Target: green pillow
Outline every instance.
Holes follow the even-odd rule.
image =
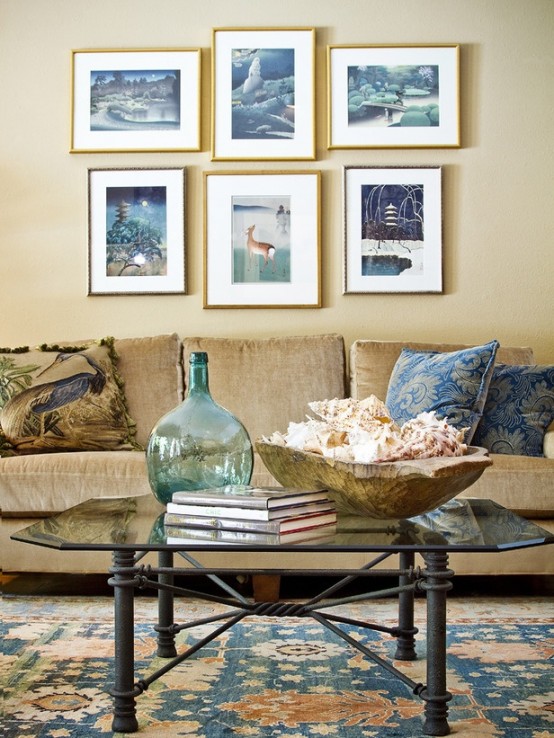
[[[0,437],[0,448],[2,455],[84,450],[115,450],[134,447],[134,424],[127,414],[122,386],[115,369],[116,356],[112,338],[79,347],[42,346],[36,349],[0,349]]]
[[[394,420],[401,424],[423,412],[435,411],[437,417],[445,419],[456,428],[467,428],[465,442],[470,443],[483,411],[499,342],[494,340],[486,344],[451,352],[422,351],[408,348],[403,349],[394,367],[389,381],[386,404]]]

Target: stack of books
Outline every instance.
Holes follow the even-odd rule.
[[[167,506],[164,519],[167,543],[203,542],[276,544],[330,538],[336,530],[337,515],[335,506],[324,490],[306,490],[290,488],[257,487],[242,485],[229,485],[224,487],[194,491],[180,491],[173,493],[172,500]]]

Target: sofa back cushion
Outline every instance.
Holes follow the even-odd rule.
[[[191,337],[184,339],[184,366],[186,371],[190,353],[196,351],[208,352],[209,386],[213,399],[235,415],[246,427],[253,443],[262,435],[269,435],[275,431],[286,431],[289,421],[302,422],[309,411],[308,401],[346,396],[345,353],[343,337],[333,334],[262,339],[208,338]]]
[[[118,356],[117,365],[119,373],[124,383],[124,389],[128,411],[136,424],[136,441],[145,448],[150,432],[159,418],[173,408],[183,400],[184,387],[181,357],[181,344],[177,333],[152,337],[116,339],[115,348]]]
[[[352,345],[350,351],[350,392],[353,398],[362,399],[372,394],[384,401],[387,394],[390,376],[403,348],[410,348],[415,350],[449,352],[469,348],[466,344],[423,343],[395,341],[357,340]],[[531,348],[513,348],[500,346],[496,355],[496,362],[506,364],[533,364],[533,353]]]

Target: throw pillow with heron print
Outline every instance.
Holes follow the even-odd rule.
[[[123,391],[116,372],[113,339],[103,339],[97,342],[78,347],[42,346],[35,349],[24,348],[15,350],[4,349],[0,350],[0,429],[3,436],[1,447],[2,454],[18,454],[84,450],[114,450],[133,447],[133,424],[127,413]]]

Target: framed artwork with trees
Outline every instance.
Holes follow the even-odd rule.
[[[344,293],[442,293],[442,220],[441,167],[363,167],[345,166],[344,171]]]
[[[200,151],[200,92],[201,56],[200,49],[109,49],[105,50],[73,50],[72,55],[72,68],[71,134],[70,153],[112,152]]]
[[[153,169],[149,168],[113,169],[88,169],[88,295],[134,294],[186,293],[185,252],[185,168]]]
[[[452,148],[460,146],[459,77],[459,45],[385,45],[357,46],[351,45],[329,46],[327,52],[328,84],[328,149],[365,148]]]

